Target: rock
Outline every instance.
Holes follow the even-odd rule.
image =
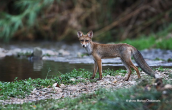
[[[108,77],[112,77],[109,75],[105,76]]]
[[[168,84],[167,83],[164,87],[164,89],[172,89],[172,85]]]
[[[75,78],[71,78],[70,81],[75,81],[76,79]]]
[[[66,86],[64,84],[60,84],[60,88],[65,88]]]
[[[132,85],[135,85],[136,83],[136,81],[130,81],[128,82]]]
[[[54,87],[55,91],[58,92],[62,92],[62,89],[58,87]]]
[[[47,50],[43,51],[44,54],[51,55],[52,56],[60,54],[59,53],[52,50]]]
[[[5,53],[1,53],[0,51],[0,58],[7,56],[6,55]]]
[[[33,50],[33,55],[36,57],[42,57],[42,49],[38,47],[35,47]]]
[[[62,56],[67,56],[71,54],[69,52],[62,49],[60,50],[59,51],[59,55]]]
[[[79,89],[78,86],[70,86],[66,88],[68,89],[66,90],[73,91],[77,91]]]
[[[158,79],[162,78],[159,74],[155,74],[155,78]]]
[[[82,57],[82,53],[80,52],[78,52],[77,55],[77,57],[81,58]]]
[[[118,82],[117,81],[116,78],[113,82],[114,83]]]

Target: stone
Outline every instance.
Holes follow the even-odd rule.
[[[42,57],[42,49],[38,47],[35,47],[33,50],[33,55],[36,57]]]
[[[71,78],[70,81],[75,81],[76,79],[75,78]]]
[[[60,88],[65,88],[66,86],[64,84],[60,84]]]
[[[62,92],[62,89],[58,87],[54,87],[55,91],[58,92]]]
[[[69,52],[62,49],[59,50],[59,55],[62,56],[69,56],[71,54]]]
[[[117,81],[116,78],[113,82],[114,83],[118,82]]]
[[[172,85],[168,84],[167,83],[164,87],[164,89],[172,89]]]

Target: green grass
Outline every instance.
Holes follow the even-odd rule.
[[[162,96],[162,92],[161,91],[157,91],[154,86],[151,86],[151,81],[146,79],[140,82],[137,86],[134,86],[128,89],[126,88],[119,89],[114,91],[110,90],[100,89],[95,92],[96,93],[90,94],[84,94],[80,97],[76,98],[62,98],[57,100],[53,99],[42,100],[37,102],[27,103],[25,103],[21,105],[3,105],[0,109],[9,109],[13,108],[24,109],[42,109],[44,108],[52,110],[57,109],[77,110],[115,110],[113,109],[120,110],[131,110],[135,109],[140,110],[150,109],[153,110],[160,109],[164,109],[169,110],[172,106],[170,103],[172,102],[172,96],[169,91],[168,93],[168,97],[166,97]],[[148,100],[161,101],[159,102],[140,102],[137,100],[142,100],[144,101],[148,99]],[[146,90],[145,88],[148,84],[149,85],[151,89],[150,90]]]
[[[135,47],[140,50],[146,49],[152,47],[153,47],[153,46],[155,43],[155,37],[153,36],[145,37],[147,36],[142,36],[141,38],[133,40],[129,39],[126,40],[121,43],[126,43],[131,45]]]
[[[126,43],[131,45],[135,47],[139,50],[147,49],[152,48],[168,49],[172,49],[172,45],[171,44],[172,40],[172,36],[170,34],[172,30],[172,24],[171,24],[163,30],[157,33],[152,34],[145,36],[147,35],[143,35],[136,39],[127,39],[123,41],[122,42],[122,43]],[[169,36],[171,37],[168,37]]]
[[[157,91],[155,87],[153,85],[152,80],[148,79],[142,79],[142,80],[138,85],[128,88],[123,88],[115,90],[110,90],[100,89],[95,92],[96,93],[88,94],[84,94],[80,97],[75,98],[71,98],[67,97],[68,98],[54,99],[48,99],[35,102],[29,102],[22,104],[17,104],[1,105],[0,108],[1,110],[22,109],[26,110],[35,109],[48,109],[52,110],[56,109],[81,110],[112,110],[116,109],[123,110],[131,110],[135,109],[139,110],[150,109],[169,109],[172,107],[171,102],[172,104],[172,97],[171,93],[172,91],[165,91],[168,93],[165,95],[161,94],[164,92],[160,91]],[[89,77],[93,74],[92,73],[84,70],[85,69],[75,70],[75,68],[72,72],[65,74],[60,75],[61,79],[60,81],[59,77],[57,77],[52,78],[48,79],[32,79],[30,78],[26,80],[23,80],[17,81],[17,79],[13,82],[0,82],[0,92],[1,100],[6,99],[6,97],[3,98],[4,95],[8,97],[13,97],[20,96],[20,95],[24,97],[23,93],[28,93],[29,95],[30,90],[31,90],[36,87],[38,88],[44,86],[52,85],[55,82],[69,84],[74,84],[78,82],[72,82],[68,79],[73,78],[75,78],[79,76],[85,78],[91,78]],[[118,71],[115,71],[107,69],[103,73],[104,76],[109,75],[116,75],[119,73],[125,74],[127,72],[122,70]],[[148,100],[146,99],[153,100],[157,100],[161,102],[138,102],[138,100]],[[156,69],[159,71],[168,73],[172,70],[168,69],[161,68]],[[163,80],[164,84],[172,84],[172,81],[168,80]],[[19,93],[15,91],[24,91]],[[150,89],[145,89],[149,86]],[[98,74],[96,77],[98,78]],[[172,78],[172,76],[169,77]]]
[[[141,38],[132,40],[133,39],[128,39],[124,41],[122,41],[122,43],[126,43],[131,45],[135,47],[139,50],[154,48],[157,48],[169,50],[172,49],[172,44],[171,46],[172,38],[166,39],[167,38],[162,38],[162,39],[158,41],[155,37],[156,36],[147,36],[149,37],[144,36],[142,37]]]
[[[172,49],[172,38],[168,38],[170,39],[163,39],[160,41],[155,43],[156,47],[156,48],[165,49],[170,49],[168,50]]]
[[[33,79],[31,78],[23,80],[17,80],[17,77],[14,82],[1,82],[0,80],[0,100],[8,99],[8,98],[12,97],[16,97],[23,98],[27,95],[35,88],[40,88],[44,87],[51,86],[55,83],[57,82],[59,84],[63,83],[64,84],[77,84],[78,82],[82,82],[86,81],[84,79],[80,80],[72,81],[69,79],[74,78],[80,77],[85,78],[91,79],[90,78],[93,72],[86,71],[83,69],[81,69],[77,70],[75,69],[69,73],[63,74],[59,75],[61,76],[56,76],[49,79],[39,79],[41,78]],[[113,70],[108,69],[103,72],[103,76],[110,75],[114,75],[114,76],[121,72],[122,73],[126,73],[126,71],[124,70],[113,71]],[[96,78],[100,77],[98,76],[100,75],[96,74]],[[90,81],[94,81],[96,80],[92,80]],[[122,74],[123,76],[125,75],[123,74]],[[48,76],[48,73],[47,74]]]

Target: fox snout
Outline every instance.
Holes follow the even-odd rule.
[[[84,48],[87,47],[87,44],[81,44],[83,48],[84,46]]]
[[[86,45],[83,45],[83,47],[86,47]]]

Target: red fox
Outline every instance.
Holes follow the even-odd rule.
[[[94,67],[93,74],[91,78],[92,79],[94,79],[95,75],[97,71],[98,68],[99,72],[99,80],[103,79],[102,78],[102,60],[100,59],[107,58],[111,58],[120,57],[122,62],[126,68],[127,70],[128,75],[125,79],[127,82],[132,72],[131,69],[132,68],[135,70],[138,76],[138,78],[141,78],[140,73],[137,67],[135,66],[134,65],[131,60],[131,58],[132,54],[136,62],[144,72],[153,77],[155,77],[155,73],[149,66],[144,59],[140,52],[134,47],[130,45],[126,44],[101,44],[93,42],[92,41],[93,35],[93,31],[89,31],[85,36],[81,31],[78,31],[77,34],[80,42],[83,48],[84,47],[88,53],[89,54],[93,56],[94,63]]]

